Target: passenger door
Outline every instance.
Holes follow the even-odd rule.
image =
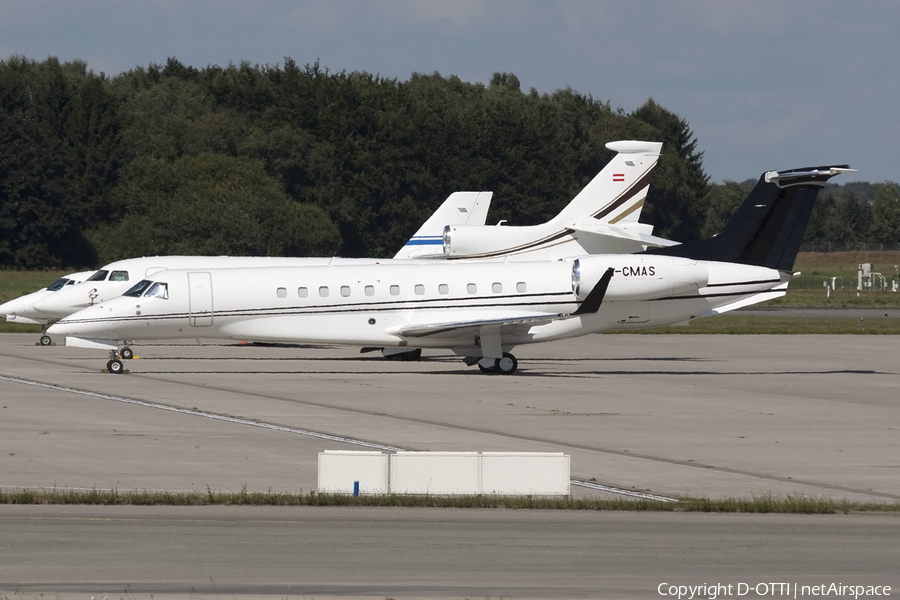
[[[211,274],[208,272],[195,272],[188,273],[189,293],[189,307],[190,325],[198,327],[211,326],[213,321],[213,304]]]

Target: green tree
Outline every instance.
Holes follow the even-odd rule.
[[[726,181],[722,184],[710,184],[708,192],[700,202],[704,209],[704,214],[699,236],[704,239],[711,237],[719,233],[733,216],[752,190],[754,184],[740,183],[732,181]]]
[[[887,181],[881,184],[877,185],[872,206],[872,216],[871,235],[872,241],[880,243],[900,243],[900,186],[893,182]]]
[[[54,57],[41,63],[15,56],[0,63],[0,264],[19,267],[78,266],[94,263],[94,255],[81,233],[86,224],[106,217],[110,209],[107,192],[114,182],[117,163],[117,133],[114,99],[108,94],[105,79],[88,71],[82,62],[60,64]]]
[[[872,217],[872,211],[871,206],[866,199],[850,191],[843,191],[833,197],[833,201],[824,203],[824,207],[828,208],[823,224],[823,241],[835,243],[850,244],[857,244],[867,241]]]
[[[267,175],[258,161],[212,154],[199,154],[170,163],[151,157],[140,157],[123,170],[121,185],[117,192],[126,209],[126,215],[118,223],[91,231],[90,236],[105,261],[141,255],[166,254],[289,256],[328,256],[338,248],[339,240],[336,228],[319,208],[294,202],[284,194],[278,181]]]
[[[632,116],[652,126],[655,134],[654,140],[664,142],[663,150],[648,195],[641,221],[655,225],[655,235],[682,241],[687,241],[700,238],[704,212],[702,201],[708,190],[709,179],[703,170],[702,163],[703,152],[697,151],[697,141],[687,122],[662,107],[651,98],[641,107],[634,112]]]

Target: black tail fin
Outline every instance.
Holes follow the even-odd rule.
[[[792,270],[819,191],[830,177],[852,170],[846,165],[840,165],[767,172],[763,174],[755,187],[722,231],[711,238],[669,247],[647,250],[646,254],[653,254],[684,257],[699,260],[730,262],[760,266],[786,271]]]

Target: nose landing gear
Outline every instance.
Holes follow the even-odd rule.
[[[126,346],[119,350],[109,350],[109,360],[107,363],[107,372],[111,374],[123,374],[125,371],[122,360],[130,360],[134,358],[134,352],[130,347]]]

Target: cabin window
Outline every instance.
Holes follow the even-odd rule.
[[[498,282],[494,282],[492,285],[492,289],[493,293],[502,293],[502,284]]]
[[[400,294],[400,290],[399,285],[390,285],[390,294],[393,296],[397,296]]]
[[[127,271],[112,271],[110,276],[109,281],[117,281],[115,282],[127,281],[129,280],[129,276]]]
[[[516,284],[516,288],[517,292],[523,293],[526,292],[527,287],[525,282],[519,282]]]
[[[345,285],[346,286],[341,286],[340,291],[342,297],[349,297],[351,293],[351,291],[350,287]]]
[[[447,295],[449,292],[449,288],[447,284],[439,284],[438,288],[439,294],[443,295]]]
[[[287,292],[286,288],[282,287],[278,287],[276,291],[276,294],[278,298],[286,298],[287,296]]]
[[[474,283],[468,283],[467,286],[467,291],[469,294],[473,294],[477,293],[477,285]]]
[[[374,294],[374,286],[370,285],[366,285],[364,289],[364,292],[366,296],[373,296]]]
[[[145,296],[149,298],[153,298],[168,299],[168,294],[167,283],[157,282],[150,287]]]
[[[320,287],[319,288],[319,296],[324,298],[329,296],[329,288],[326,286],[322,286]]]
[[[424,285],[422,284],[416,284],[415,287],[415,294],[420,296],[425,294]]]
[[[121,295],[131,297],[138,297],[142,296],[147,289],[153,284],[153,281],[144,279],[146,280],[142,280],[133,286]]]
[[[109,273],[109,271],[105,270],[99,270],[86,281],[104,281]]]
[[[308,289],[305,287],[299,287],[298,290],[298,297],[303,298],[307,298],[308,296]]]

